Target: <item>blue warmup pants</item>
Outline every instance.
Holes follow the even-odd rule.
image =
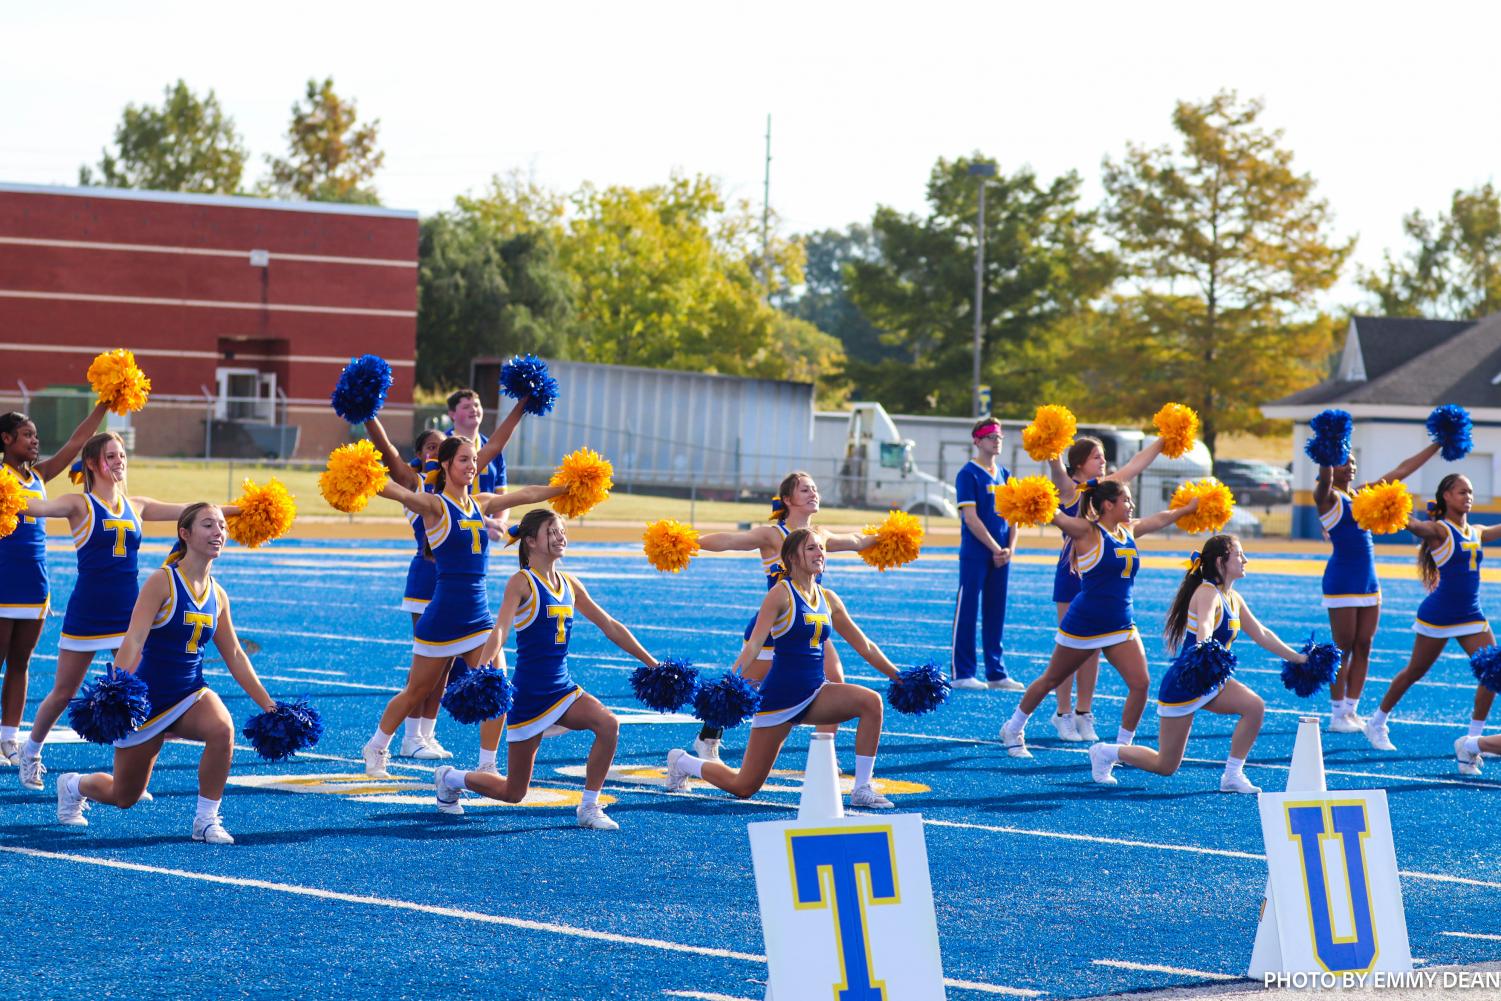
[[[985,662],[985,681],[1003,680],[1007,675],[1003,661],[1003,636],[1010,565],[995,567],[988,553],[981,557],[967,557],[961,554],[959,562],[960,584],[957,597],[951,648],[952,673],[955,678],[974,677],[977,672],[975,637],[977,618],[981,623],[981,633]]]

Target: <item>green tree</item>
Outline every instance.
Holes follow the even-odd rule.
[[[1311,384],[1324,376],[1334,325],[1315,310],[1315,297],[1335,283],[1354,243],[1333,241],[1328,204],[1314,196],[1315,180],[1294,170],[1280,131],[1266,131],[1257,124],[1264,107],[1258,100],[1241,103],[1234,92],[1225,90],[1202,104],[1179,102],[1172,119],[1182,141],[1178,149],[1129,146],[1121,161],[1104,160],[1105,215],[1132,289],[1115,299],[1109,318],[1109,335],[1096,341],[1089,353],[1091,389],[1102,406],[1118,417],[1144,418],[1169,399],[1187,403],[1199,411],[1205,441],[1212,452],[1220,432],[1270,430],[1258,404]]]
[[[1473,319],[1501,311],[1501,193],[1489,182],[1471,191],[1454,191],[1449,211],[1430,220],[1415,210],[1403,220],[1403,230],[1414,246],[1401,260],[1386,252],[1380,270],[1362,272],[1359,284],[1373,295],[1383,316],[1423,316],[1446,319]]]
[[[332,77],[320,81],[309,79],[303,100],[292,104],[292,119],[287,131],[288,151],[286,158],[266,157],[271,171],[271,187],[278,195],[315,201],[380,204],[375,188],[368,183],[383,164],[384,154],[378,147],[379,120],[360,123],[355,102],[341,98],[334,90]]]
[[[212,89],[200,98],[181,79],[165,88],[162,106],[127,104],[114,135],[115,150],[103,149],[97,168],[80,167],[79,184],[166,191],[229,194],[238,192],[248,153],[232,119],[224,113]]]
[[[881,332],[851,300],[846,279],[846,265],[856,261],[876,261],[880,255],[874,235],[868,226],[856,223],[842,230],[823,230],[801,237],[806,258],[803,284],[795,294],[787,296],[779,304],[787,313],[811,323],[840,342],[850,358],[860,362],[873,363],[896,357],[897,349],[881,340]]]
[[[863,392],[898,410],[963,415],[972,411],[973,306],[978,186],[968,169],[985,158],[976,156],[936,162],[928,180],[926,215],[904,214],[883,205],[876,212],[871,226],[880,252],[873,260],[851,260],[845,267],[850,297],[894,351],[896,356],[873,362],[851,360],[846,370]],[[1071,381],[1068,371],[1055,365],[1056,340],[1066,336],[1071,323],[1109,285],[1111,260],[1093,246],[1094,214],[1079,207],[1079,177],[1072,171],[1043,186],[1025,166],[1008,175],[1001,173],[987,182],[985,268],[983,282],[982,380],[991,385],[996,413],[1028,417],[1034,404],[1058,397]]]

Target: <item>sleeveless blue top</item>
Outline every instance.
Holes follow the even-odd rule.
[[[1178,668],[1180,663],[1176,657],[1164,675],[1159,686],[1158,701],[1161,706],[1170,707],[1185,706],[1218,692],[1220,685],[1211,692],[1194,691],[1182,682]],[[1241,602],[1238,595],[1231,597],[1221,595],[1216,605],[1216,622],[1210,638],[1229,649],[1240,631],[1240,614]],[[1179,656],[1199,645],[1197,615],[1190,610],[1186,621],[1182,649]],[[1233,609],[1228,611],[1226,605],[1233,601]]]
[[[800,593],[789,579],[781,582],[789,596],[789,607],[773,626],[773,653],[771,667],[760,688],[762,699],[759,715],[787,709],[796,706],[814,694],[824,682],[823,649],[832,625],[830,604],[821,585],[815,583],[812,602]]]
[[[1122,537],[1114,536],[1095,523],[1099,545],[1087,554],[1078,556],[1081,591],[1072,599],[1058,630],[1060,638],[1089,642],[1102,642],[1123,639],[1134,630],[1132,590],[1140,565],[1135,541],[1128,528],[1122,527]]]
[[[1323,594],[1326,599],[1342,599],[1346,602],[1379,596],[1380,590],[1376,572],[1372,533],[1360,527],[1354,519],[1350,494],[1334,489],[1335,505],[1320,517],[1321,524],[1329,536],[1332,550],[1323,575]]]
[[[1484,555],[1481,545],[1481,529],[1473,524],[1462,531],[1446,519],[1442,524],[1447,532],[1444,542],[1433,549],[1433,558],[1438,567],[1439,579],[1436,587],[1420,604],[1417,614],[1418,624],[1442,628],[1465,625],[1486,620],[1479,606],[1480,570]]]
[[[73,535],[78,565],[78,577],[67,605],[62,631],[65,639],[86,640],[122,637],[127,630],[138,591],[138,552],[142,537],[142,523],[127,497],[121,496],[119,512],[112,511],[92,493],[84,493],[89,515]]]
[[[49,592],[45,552],[46,531],[44,518],[19,516],[17,528],[9,535],[0,539],[0,609],[16,613],[5,617],[41,618]],[[29,499],[45,500],[47,496],[44,482],[33,468],[29,480],[20,483],[21,493]]]
[[[220,593],[217,583],[210,576],[205,594],[200,597],[193,594],[175,565],[165,568],[171,579],[172,596],[157,614],[143,647],[141,662],[135,673],[148,687],[153,717],[205,687],[202,668],[204,652],[213,637],[220,608]]]

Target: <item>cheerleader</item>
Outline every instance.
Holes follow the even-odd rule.
[[[122,646],[138,594],[138,554],[144,521],[177,521],[187,505],[161,503],[145,496],[127,497],[124,491],[127,461],[123,440],[113,431],[92,435],[82,448],[80,473],[85,492],[47,500],[30,500],[24,513],[30,516],[67,518],[77,554],[78,576],[67,605],[61,631],[57,668],[52,689],[35,712],[31,729],[20,754],[20,784],[35,791],[43,788],[42,748],[51,729],[76,694],[97,652],[111,652]],[[221,509],[228,515],[238,513],[232,506]]]
[[[528,486],[502,495],[469,492],[478,468],[475,446],[466,438],[456,436],[443,439],[435,456],[438,463],[434,492],[413,491],[393,481],[381,489],[380,495],[396,501],[423,519],[426,542],[435,562],[436,580],[433,596],[414,625],[413,661],[404,690],[391,698],[376,729],[362,751],[367,776],[388,779],[389,744],[399,724],[420,711],[448,671],[452,658],[461,657],[472,667],[480,662],[480,652],[493,623],[488,608],[486,588],[487,557],[490,541],[483,519],[513,506],[537,503],[565,492],[563,487]]]
[[[0,540],[0,666],[5,671],[0,693],[0,764],[17,766],[20,762],[19,727],[26,703],[29,662],[44,625],[49,603],[45,524],[40,517],[23,517],[15,531]],[[107,407],[99,402],[55,455],[41,460],[37,426],[24,414],[11,412],[0,415],[0,448],[5,466],[14,474],[26,498],[46,500],[46,483],[68,469],[86,441],[99,426]]]
[[[1062,457],[1056,457],[1049,462],[1050,475],[1059,491],[1061,512],[1077,518],[1083,493],[1099,482],[1112,481],[1130,484],[1161,454],[1162,439],[1156,438],[1134,455],[1115,473],[1105,477],[1106,462],[1103,441],[1086,435],[1077,439]],[[1092,702],[1099,671],[1099,653],[1090,654],[1074,676],[1063,681],[1056,690],[1057,710],[1051,721],[1060,739],[1072,742],[1097,742],[1099,738],[1095,730]],[[1072,539],[1065,534],[1055,570],[1053,599],[1060,624],[1080,587],[1080,578],[1074,568]],[[1072,690],[1077,684],[1078,702],[1071,702]]]
[[[177,522],[177,543],[167,565],[153,573],[140,589],[126,634],[116,655],[116,666],[134,673],[148,688],[152,714],[143,726],[115,743],[113,772],[61,774],[57,784],[57,821],[68,826],[88,826],[83,812],[92,801],[127,809],[141,799],[166,737],[202,742],[197,807],[191,830],[192,840],[213,844],[235,843],[220,819],[219,808],[234,752],[234,723],[219,696],[204,684],[203,651],[211,639],[236,682],[259,707],[268,712],[276,706],[260,682],[237,637],[226,593],[211,575],[212,562],[221,554],[227,534],[223,513],[213,504],[201,502],[186,506]]]
[[[764,598],[753,628],[732,669],[742,674],[755,663],[767,637],[773,640],[773,659],[760,688],[761,701],[739,770],[674,749],[668,753],[666,789],[679,792],[689,777],[697,777],[741,799],[750,797],[763,786],[792,727],[799,724],[838,724],[857,718],[855,783],[849,803],[856,808],[889,809],[894,805],[874,789],[873,774],[883,718],[882,697],[868,688],[828,680],[824,669],[825,633],[832,627],[868,663],[895,681],[899,671],[853,621],[838,596],[817,583],[825,565],[826,545],[817,533],[807,528],[791,530],[781,548],[780,561],[788,573]]]
[[[502,449],[508,442],[523,415],[524,398],[518,401],[508,416],[497,425],[493,439],[479,432],[484,412],[478,393],[470,387],[453,392],[447,399],[448,415],[451,425],[448,435],[465,437],[476,443],[476,448],[483,449],[497,438],[500,444],[492,451],[487,451],[487,461],[481,463],[473,485],[474,490],[485,493],[504,493],[507,485],[507,469]],[[492,541],[500,541],[507,525],[502,511],[497,518],[486,520]]]
[[[1244,776],[1244,763],[1259,733],[1264,717],[1264,701],[1238,680],[1230,677],[1206,692],[1193,690],[1183,677],[1181,657],[1170,666],[1160,683],[1158,697],[1159,749],[1099,742],[1089,748],[1092,777],[1100,784],[1116,784],[1112,771],[1117,761],[1164,776],[1174,774],[1180,765],[1196,712],[1201,708],[1213,713],[1239,716],[1219,786],[1221,792],[1254,794],[1261,791]],[[1169,652],[1176,654],[1181,644],[1186,651],[1213,638],[1228,649],[1242,630],[1257,644],[1284,660],[1303,664],[1308,656],[1291,649],[1256,619],[1233,585],[1244,576],[1247,561],[1239,539],[1223,533],[1207,539],[1200,554],[1195,552],[1166,619],[1165,635]]]
[[[951,643],[952,686],[959,689],[1020,691],[1025,686],[1007,675],[1003,659],[1003,636],[1010,565],[1014,550],[1014,530],[1000,514],[995,501],[996,490],[1010,479],[1010,471],[997,462],[1004,434],[994,417],[985,416],[972,427],[975,456],[961,468],[956,477],[957,504],[962,518],[959,560],[959,584]],[[981,639],[985,664],[985,681],[978,679],[975,645],[976,620],[982,620]]]
[[[1146,703],[1149,678],[1144,650],[1133,620],[1131,592],[1141,562],[1135,538],[1163,529],[1197,508],[1197,497],[1186,505],[1133,521],[1134,505],[1129,486],[1110,478],[1084,491],[1083,508],[1089,517],[1070,516],[1060,511],[1053,521],[1069,539],[1081,585],[1056,631],[1056,644],[1047,671],[1028,687],[1011,719],[1001,727],[1000,740],[1012,757],[1029,758],[1023,730],[1031,714],[1047,695],[1100,652],[1118,670],[1129,689],[1115,743],[1130,744]]]
[[[1331,688],[1331,732],[1361,733],[1365,722],[1358,716],[1358,705],[1366,677],[1373,640],[1379,624],[1381,595],[1376,572],[1372,534],[1356,524],[1352,510],[1352,486],[1358,467],[1352,454],[1343,466],[1319,466],[1314,495],[1317,513],[1332,550],[1323,575],[1322,604],[1328,611],[1333,641],[1341,653],[1341,666]],[[1395,482],[1412,475],[1439,451],[1440,445],[1432,443],[1377,480]]]
[[[1423,583],[1429,593],[1417,609],[1413,650],[1408,664],[1394,678],[1363,729],[1374,749],[1395,750],[1388,733],[1388,717],[1409,688],[1426,674],[1452,637],[1468,655],[1482,647],[1496,644],[1489,624],[1479,605],[1480,566],[1483,559],[1482,545],[1501,537],[1501,523],[1480,529],[1467,521],[1473,502],[1473,487],[1467,477],[1453,472],[1440,480],[1434,501],[1428,505],[1429,520],[1409,519],[1407,529],[1419,538],[1418,566]],[[1494,692],[1480,684],[1475,695],[1468,736],[1479,737],[1492,705]]]
[[[508,752],[506,776],[478,770],[466,772],[444,765],[435,772],[436,806],[443,813],[462,814],[461,793],[466,788],[495,800],[518,804],[528,790],[538,749],[545,732],[553,726],[593,732],[593,741],[587,760],[583,796],[576,812],[578,827],[595,830],[618,831],[619,825],[605,814],[599,796],[612,763],[618,739],[619,719],[572,680],[566,658],[576,611],[596,625],[613,643],[651,668],[657,664],[626,627],[601,610],[578,579],[556,568],[568,547],[563,518],[548,509],[534,509],[509,530],[518,543],[520,568],[506,585],[497,622],[484,647],[480,660],[500,659],[507,628],[513,625],[516,641],[513,702],[506,734]],[[484,723],[485,731],[492,731],[498,741],[501,720]]]
[[[805,527],[817,532],[824,541],[827,552],[859,552],[875,544],[876,537],[851,533],[832,533],[813,528],[811,521],[820,509],[820,494],[814,479],[807,472],[795,471],[785,477],[771,503],[771,523],[744,531],[712,533],[699,537],[700,550],[712,552],[759,551],[767,589],[774,588],[785,572],[779,556],[790,532]],[[694,744],[695,753],[706,760],[719,761],[722,729],[704,726]],[[831,639],[823,650],[827,681],[843,682],[842,663]],[[760,680],[772,659],[772,644],[769,636],[755,663],[745,673],[751,680]],[[837,733],[837,724],[818,726],[819,732]],[[755,621],[754,615],[745,628],[744,635],[748,638]]]

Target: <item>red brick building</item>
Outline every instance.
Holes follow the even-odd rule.
[[[376,353],[390,361],[396,378],[387,413],[398,420],[411,414],[416,329],[418,216],[413,212],[371,207],[112,189],[45,187],[0,183],[0,408],[12,409],[48,387],[86,384],[86,368],[95,353],[119,347],[130,348],[154,385],[148,408],[131,417],[137,454],[149,455],[284,454],[318,458],[350,437],[348,427],[333,415],[327,399],[341,367],[354,355]]]

